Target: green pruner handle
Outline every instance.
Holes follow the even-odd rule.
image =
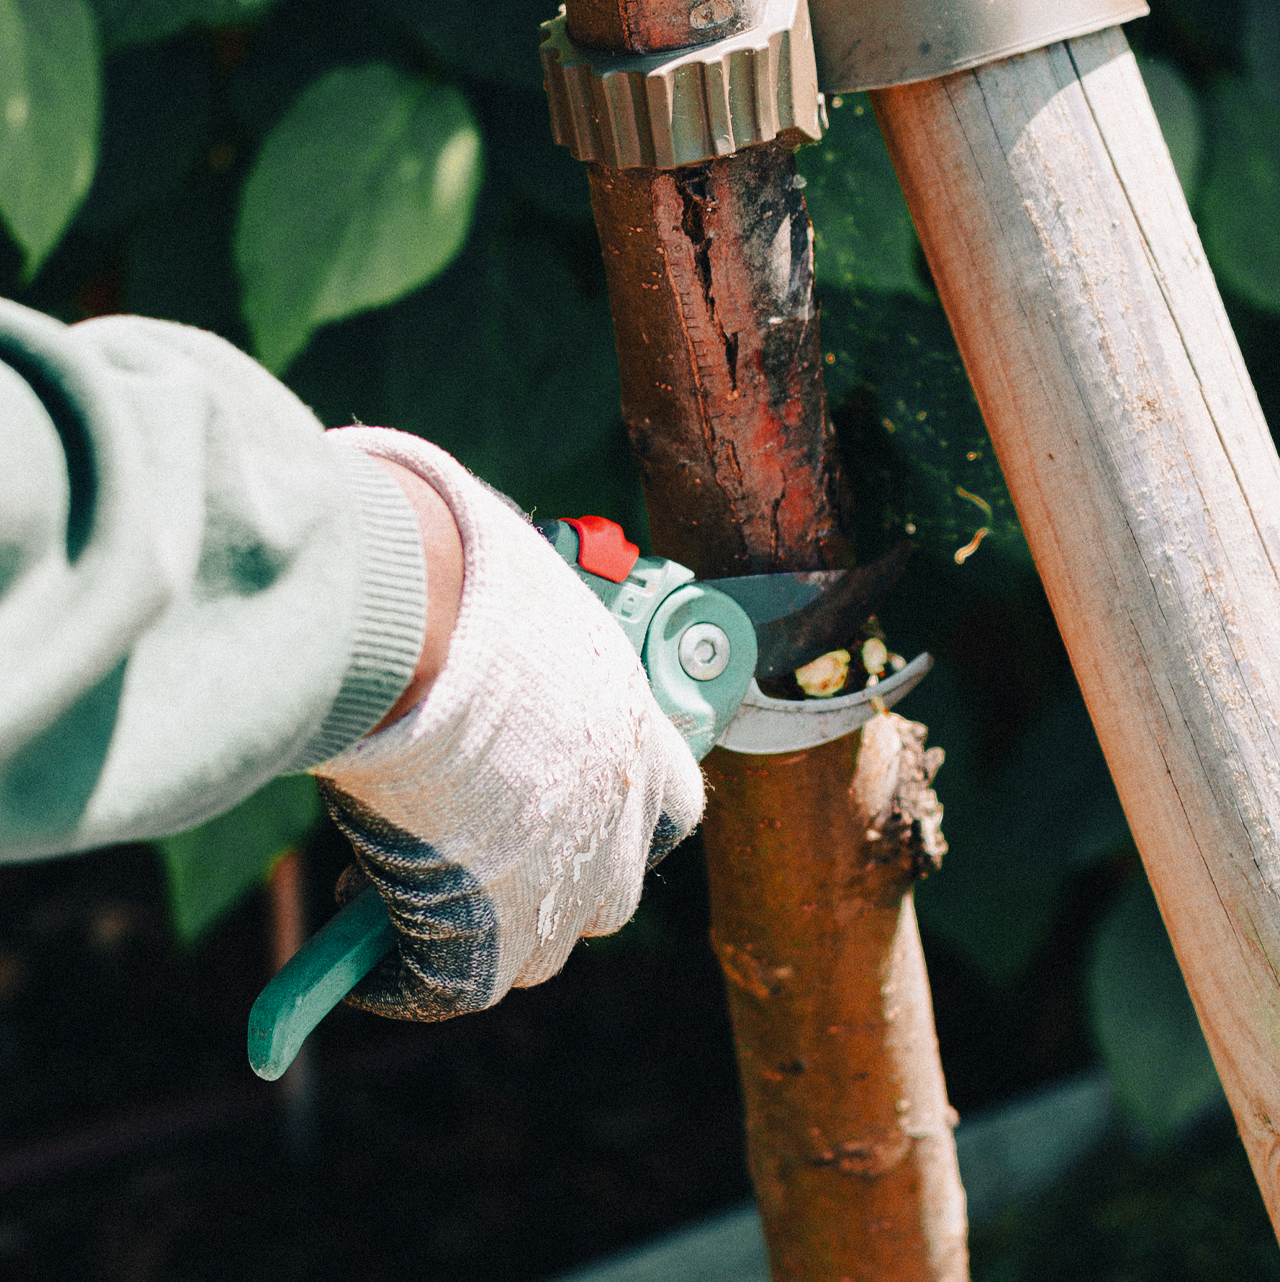
[[[291,1064],[309,1033],[383,957],[396,947],[396,934],[382,900],[372,887],[367,887],[300,948],[263,990],[251,1009],[248,1030],[248,1057],[255,1074],[269,1081],[277,1080]]]
[[[743,699],[755,667],[757,651],[754,629],[746,613],[729,596],[695,583],[692,570],[660,557],[641,558],[616,524],[597,516],[545,522],[538,529],[609,610],[644,662],[657,702],[679,727],[699,761],[710,749]],[[371,886],[339,911],[270,981],[251,1009],[247,1050],[253,1071],[269,1081],[281,1077],[313,1028],[396,944],[396,935],[382,901]],[[731,643],[733,659],[716,679],[691,678],[678,654],[679,638],[696,623],[710,624]]]

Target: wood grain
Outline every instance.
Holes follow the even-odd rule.
[[[872,99],[992,438],[1271,1216],[1280,1226],[1280,854],[1280,465],[1136,66],[1118,28],[936,81],[879,91]]]

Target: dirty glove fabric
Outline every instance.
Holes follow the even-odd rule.
[[[579,936],[612,933],[629,919],[638,903],[643,871],[692,830],[703,808],[702,775],[688,748],[654,700],[636,653],[602,606],[524,517],[442,451],[416,438],[378,428],[349,428],[340,433],[346,441],[412,469],[440,492],[455,516],[464,548],[464,590],[446,664],[424,701],[394,724],[316,768],[334,817],[352,841],[360,867],[386,901],[401,944],[352,994],[352,1003],[388,1016],[433,1020],[492,1005],[514,986],[532,986],[558,972]],[[346,877],[341,892],[352,894],[364,879]]]

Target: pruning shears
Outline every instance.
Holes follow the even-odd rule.
[[[537,528],[609,610],[642,659],[655,698],[700,761],[717,744],[739,753],[764,754],[803,750],[848,734],[907,694],[928,672],[933,660],[926,653],[862,691],[826,699],[786,700],[765,695],[756,679],[789,673],[849,641],[899,575],[909,548],[904,544],[868,566],[853,569],[754,575],[698,581],[691,569],[662,557],[642,557],[617,524],[599,516],[541,522]],[[273,1081],[285,1071],[314,1027],[396,944],[396,934],[380,897],[371,886],[340,910],[269,982],[251,1009],[248,1033],[248,1058],[257,1075]]]

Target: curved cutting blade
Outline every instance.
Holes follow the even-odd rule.
[[[932,666],[932,657],[926,653],[918,656],[898,673],[859,693],[829,699],[781,700],[764,695],[753,680],[740,708],[718,742],[718,746],[744,754],[769,754],[801,750],[834,740],[862,726],[882,710],[893,705],[920,682]]]
[[[824,595],[847,575],[848,570],[833,570],[752,575],[706,580],[705,584],[727,594],[742,607],[758,630],[764,624],[798,612]]]
[[[755,625],[759,652],[755,673],[758,679],[793,671],[816,658],[848,643],[900,576],[912,546],[904,541],[874,562],[854,569],[738,577],[705,581],[709,586],[726,593],[741,605]]]

